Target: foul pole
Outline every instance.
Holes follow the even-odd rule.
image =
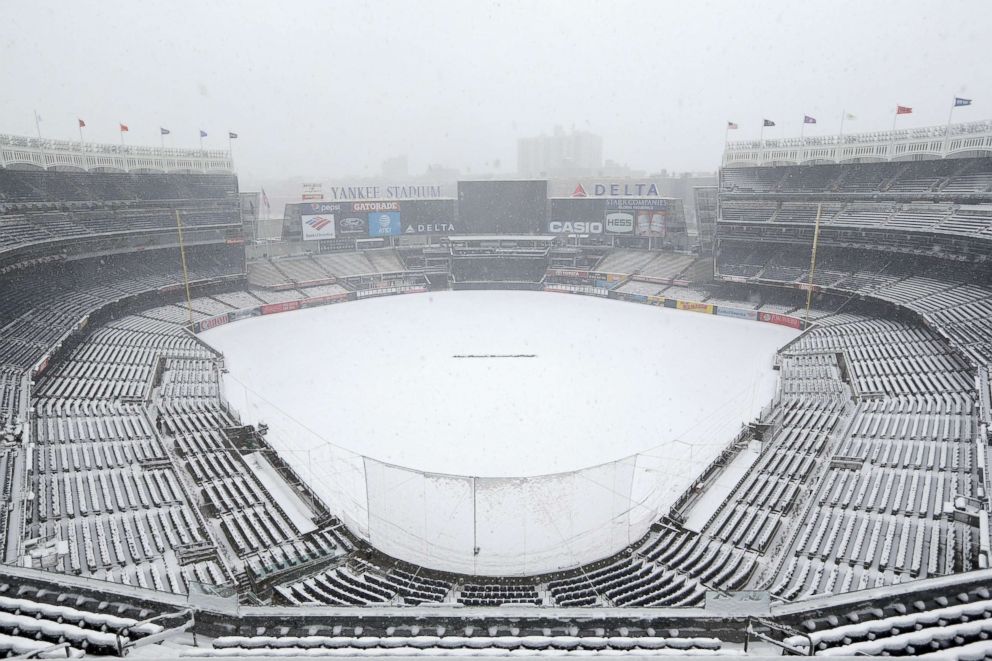
[[[808,327],[813,291],[813,283],[819,234],[822,209],[822,203],[819,203],[818,206],[814,233],[809,276],[807,286],[807,298],[805,318],[805,322]]]
[[[182,270],[187,303],[188,319],[191,327],[193,324],[193,320],[187,264],[179,209],[175,213],[180,250]]]

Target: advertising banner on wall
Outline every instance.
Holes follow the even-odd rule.
[[[398,212],[376,212],[368,214],[369,237],[395,236],[401,234],[401,228],[400,213]]]
[[[642,179],[626,179],[622,180],[604,180],[600,181],[590,180],[575,181],[555,180],[549,182],[549,190],[553,196],[568,196],[576,198],[656,197],[661,197],[664,186],[661,181]]]
[[[350,211],[350,205],[341,205],[349,209],[347,212],[343,212],[337,216],[337,237],[344,238],[352,237],[357,238],[365,238],[368,234],[368,215],[365,213],[354,213]]]
[[[244,319],[258,316],[262,313],[258,307],[253,307],[255,308],[244,309],[233,311],[228,313],[229,321],[233,322]]]
[[[335,238],[335,214],[314,214],[301,216],[302,228],[302,236],[303,240],[317,240]]]
[[[354,202],[350,204],[352,218],[361,218],[363,213],[366,218],[368,237],[378,237],[397,236],[402,233],[400,206],[400,202],[384,201],[370,201],[366,202]]]
[[[230,321],[229,314],[225,313],[225,314],[202,320],[203,321],[198,322],[200,330],[203,331],[223,325],[227,324]]]
[[[700,302],[690,301],[681,301],[677,301],[677,309],[711,314],[714,312],[714,305]]]
[[[336,221],[341,209],[341,204],[313,202],[299,205],[302,235],[303,240],[313,240],[332,239],[336,237]]]
[[[726,307],[720,304],[716,309],[716,315],[721,316],[751,320],[757,320],[757,312],[753,310]]]
[[[546,229],[551,234],[574,235],[602,235],[605,230],[604,214],[605,200],[582,198],[578,199],[568,198],[556,199],[550,199],[549,212],[549,218]]]
[[[607,232],[616,234],[625,233],[633,233],[638,236],[653,237],[664,237],[668,226],[667,217],[668,217],[670,200],[663,198],[623,198],[606,200],[606,216]]]
[[[786,326],[797,329],[801,329],[803,324],[801,319],[793,317],[774,313],[758,312],[758,321]]]
[[[262,315],[274,314],[279,313],[296,310],[300,308],[300,300],[289,301],[262,305],[260,307],[260,311]]]
[[[427,234],[451,234],[456,233],[455,217],[456,213],[456,199],[438,199],[436,200],[403,200],[400,204],[402,231],[404,235]]]
[[[332,294],[305,299],[300,302],[300,307],[307,308],[343,302],[351,300],[351,292],[344,292],[346,293]]]
[[[629,234],[634,232],[634,214],[624,211],[607,211],[605,215],[605,229],[608,234]]]
[[[306,201],[311,200],[323,200],[324,198],[321,183],[302,183],[302,200]]]

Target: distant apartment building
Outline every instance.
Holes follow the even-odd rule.
[[[558,125],[552,134],[518,139],[517,148],[517,168],[519,176],[531,178],[590,175],[599,173],[603,167],[603,142],[601,136],[585,131],[572,130],[567,132]]]

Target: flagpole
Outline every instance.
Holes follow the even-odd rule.
[[[895,112],[893,120],[892,129],[893,133],[896,129],[896,122],[899,115],[898,106]]]
[[[840,130],[839,135],[842,139],[843,136],[844,124],[846,116],[846,109],[842,111],[842,115],[840,125]]]
[[[122,128],[123,124],[123,122],[119,122],[119,130],[122,147],[125,143],[124,138],[124,132]]]
[[[956,97],[952,100],[952,104],[950,108],[947,123],[945,127],[945,134],[943,143],[942,154],[946,157],[949,144],[949,132],[954,110],[956,106]]]
[[[160,141],[162,150],[164,151],[164,135],[165,135],[162,131],[160,126]]]
[[[37,135],[40,140],[42,137],[40,126],[40,118],[36,110],[34,110],[34,116],[36,127]]]
[[[203,139],[202,132],[201,130],[199,139],[200,151],[204,150],[203,149]]]
[[[84,143],[83,132],[83,128],[81,125],[78,127],[80,139],[81,144]]]
[[[763,136],[765,125],[765,121],[766,120],[762,119],[762,124],[759,136],[760,145],[759,150],[759,165],[763,163],[764,151],[764,147]]]

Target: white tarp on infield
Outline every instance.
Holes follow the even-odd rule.
[[[773,325],[571,295],[534,292],[446,292],[370,300],[251,319],[208,331],[202,337],[224,352],[230,374],[225,377],[226,395],[245,423],[264,421],[270,426],[269,441],[353,531],[387,554],[433,568],[477,574],[527,574],[569,567],[603,557],[636,540],[774,393],[772,355],[797,332]],[[518,358],[459,358],[458,356],[523,356]]]

